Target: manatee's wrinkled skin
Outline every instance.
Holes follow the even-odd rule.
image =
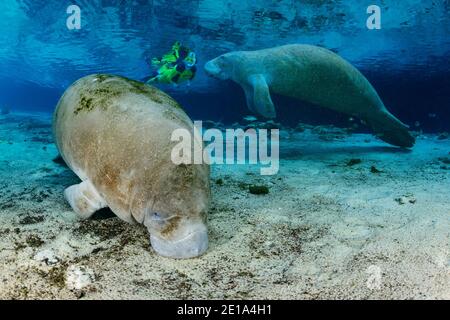
[[[241,85],[245,92],[249,109],[254,112],[268,118],[276,118],[276,112],[270,96],[270,91],[278,94],[295,98],[337,111],[361,118],[367,122],[381,139],[393,145],[404,147],[412,147],[415,141],[414,137],[409,133],[408,128],[387,110],[374,88],[364,76],[352,65],[334,53],[326,49],[314,46],[296,44],[255,51],[240,51],[227,53],[208,62],[204,67],[207,74],[222,80],[230,79]]]
[[[73,209],[83,218],[88,218],[98,209],[108,207],[120,218],[131,223],[144,223],[150,232],[150,240],[155,251],[164,256],[176,258],[189,258],[198,256],[206,251],[208,244],[206,217],[210,199],[209,170],[208,165],[175,165],[171,160],[171,151],[176,142],[170,142],[173,130],[183,128],[193,132],[193,125],[190,119],[173,99],[156,88],[125,78],[107,75],[91,75],[78,80],[68,89],[60,100],[54,115],[53,127],[56,144],[64,160],[83,182],[66,190],[65,195]]]

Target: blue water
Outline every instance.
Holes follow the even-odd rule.
[[[87,1],[4,0],[0,4],[0,106],[7,106],[13,110],[45,111],[52,112],[61,94],[73,81],[87,74],[102,72],[122,75],[139,80],[151,73],[148,60],[167,51],[175,40],[181,41],[196,51],[200,66],[198,74],[189,87],[160,86],[182,103],[192,118],[220,120],[230,124],[248,114],[242,89],[233,83],[220,81],[207,77],[201,67],[208,60],[228,51],[260,49],[290,43],[307,43],[326,47],[338,53],[360,69],[376,88],[389,110],[404,122],[415,128],[431,132],[450,131],[450,2],[446,0],[373,1],[381,7],[382,30],[369,30],[366,25],[368,3],[364,1],[309,1],[233,0]],[[274,97],[280,122],[292,126],[298,122],[348,124],[348,117],[331,111],[319,109],[300,102],[281,97]],[[66,26],[67,8],[71,3],[81,7],[81,30],[69,30]]]

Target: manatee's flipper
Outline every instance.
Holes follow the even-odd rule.
[[[90,217],[97,211],[107,206],[106,202],[102,198],[90,181],[87,180],[77,185],[74,185],[66,189],[64,192],[65,197],[74,211],[78,214],[79,217],[86,219]]]
[[[255,110],[254,105],[253,96],[254,94],[253,87],[249,86],[247,86],[243,88],[245,93],[246,101],[248,108],[251,112],[256,114],[259,113]]]
[[[256,75],[249,76],[249,83],[253,91],[252,98],[253,96],[253,108],[249,108],[255,111],[266,118],[276,118],[276,113],[275,108],[271,98],[269,89],[265,77],[261,74]],[[247,96],[251,93],[247,92],[246,94]]]
[[[410,148],[414,145],[415,141],[415,137],[412,136],[408,129],[409,127],[403,123],[391,114],[386,111],[375,114],[369,118],[365,119],[373,129],[376,135],[382,140],[390,144],[397,146],[406,148]]]

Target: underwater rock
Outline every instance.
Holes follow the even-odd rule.
[[[413,194],[406,194],[404,195],[394,199],[399,205],[403,205],[408,203],[413,204],[417,201]]]
[[[439,157],[438,160],[443,163],[449,165],[450,165],[450,157],[448,156],[444,157]]]
[[[217,185],[221,185],[219,186],[223,185],[223,179],[220,178],[215,181]]]
[[[251,194],[260,195],[264,195],[269,193],[269,189],[267,186],[263,185],[250,185],[249,187],[249,191]]]
[[[90,268],[82,266],[71,265],[67,268],[66,275],[66,282],[65,280],[66,285],[69,290],[81,290],[94,283],[95,279],[95,274]]]
[[[281,124],[272,120],[268,120],[270,121],[262,122],[261,121],[259,128],[266,129],[279,129],[283,126]]]
[[[43,262],[47,265],[53,265],[57,264],[60,260],[60,258],[56,256],[56,255],[53,251],[49,249],[45,249],[45,250],[40,251],[34,256],[34,260],[38,261],[39,262]]]
[[[274,129],[281,129],[282,125],[279,123],[272,120],[268,120],[270,121],[256,121],[246,122],[243,124],[237,123],[239,122],[234,122],[231,126],[231,128],[236,129],[245,129],[243,130],[252,129],[257,129],[255,130],[261,129],[265,129],[269,130]]]
[[[299,132],[300,133],[305,131],[306,129],[305,125],[302,123],[298,123],[296,127],[294,129],[295,132]]]
[[[279,138],[281,139],[285,139],[287,140],[292,138],[292,132],[288,130],[283,130],[282,128],[279,132]]]
[[[256,51],[237,51],[224,54],[206,63],[205,70],[208,75],[223,80],[231,79],[241,86],[245,93],[249,110],[257,113],[266,118],[276,118],[276,111],[271,98],[271,92],[309,102],[319,106],[356,116],[370,125],[378,137],[384,141],[393,145],[409,148],[414,145],[415,139],[409,132],[408,127],[399,120],[388,111],[374,88],[367,79],[355,67],[333,52],[324,48],[310,45],[293,44]],[[314,81],[311,77],[311,70],[314,70]]]
[[[349,133],[348,129],[339,128],[331,125],[327,126],[316,126],[311,128],[311,132],[315,134],[318,134],[318,138],[325,141],[331,141],[343,139],[349,135]]]
[[[332,125],[327,125],[329,126],[318,126],[312,127],[311,132],[319,135],[319,139],[327,141],[332,141],[338,139],[343,139],[349,135],[349,129],[339,128]]]
[[[352,158],[354,159],[350,159],[346,164],[346,166],[354,166],[354,165],[362,163],[362,160],[358,158]]]
[[[449,133],[447,132],[443,132],[438,135],[438,140],[445,140],[449,138]]]
[[[205,223],[210,199],[210,170],[207,164],[191,164],[177,163],[172,158],[172,150],[180,143],[172,140],[172,135],[176,129],[196,139],[195,129],[192,122],[177,102],[161,91],[151,86],[122,77],[107,75],[91,75],[76,81],[66,92],[59,102],[54,115],[54,128],[55,140],[60,153],[83,182],[65,189],[65,198],[80,218],[87,219],[100,209],[108,207],[121,219],[128,222],[144,224],[149,229],[151,246],[159,255],[175,258],[191,258],[203,254],[208,246],[208,237]]]
[[[344,138],[343,136],[339,136],[327,134],[322,134],[317,137],[321,140],[326,141],[333,141],[338,139],[342,139]]]
[[[279,123],[272,120],[268,120],[270,121],[252,121],[252,122],[241,125],[239,123],[235,123],[231,126],[234,128],[246,128],[261,129],[265,129],[269,130],[274,129],[281,129],[282,127],[283,126]]]
[[[375,174],[382,173],[382,171],[378,169],[374,166],[371,166],[370,171],[370,172]]]

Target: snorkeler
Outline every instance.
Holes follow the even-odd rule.
[[[156,69],[151,76],[143,80],[147,83],[152,83],[154,82],[166,84],[179,84],[183,82],[192,80],[195,76],[197,70],[196,65],[197,62],[195,53],[190,49],[182,45],[177,40],[172,47],[171,51],[160,58],[153,58],[151,62],[152,66]]]

